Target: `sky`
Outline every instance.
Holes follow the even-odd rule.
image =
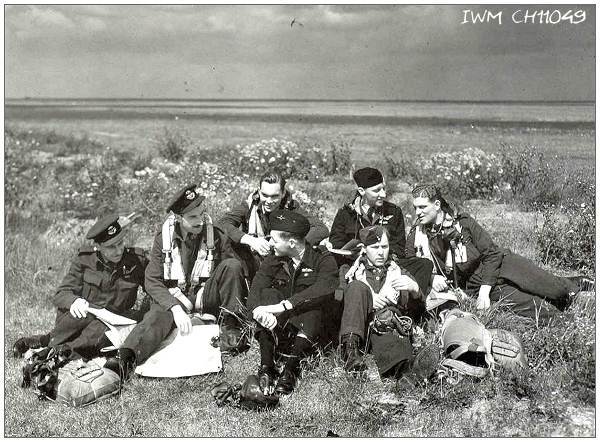
[[[168,98],[192,99],[211,98],[446,100],[595,100],[595,6],[453,5],[178,5],[13,5],[5,7],[5,94],[7,98],[37,97]],[[557,8],[560,12],[553,17],[568,17],[567,11],[585,10],[586,19],[577,25],[566,20],[556,24],[513,23],[511,15],[520,9],[515,18],[522,19],[524,10],[553,12]],[[486,9],[495,13],[502,11],[502,23],[495,18],[486,23],[463,23],[466,9],[482,14]]]

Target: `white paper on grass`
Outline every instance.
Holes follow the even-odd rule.
[[[158,350],[143,364],[136,367],[135,373],[142,376],[151,377],[167,377],[171,378],[193,376],[222,371],[222,365],[221,352],[219,347],[213,347],[210,341],[219,336],[219,326],[215,324],[207,325],[194,325],[190,334],[182,336],[176,327],[171,333],[161,344]]]

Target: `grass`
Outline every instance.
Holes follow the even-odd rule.
[[[20,361],[10,357],[11,345],[20,336],[48,331],[53,324],[55,312],[50,300],[82,238],[93,221],[78,214],[89,201],[75,195],[66,206],[63,195],[47,193],[42,200],[7,200],[5,215],[5,436],[12,437],[323,437],[329,431],[345,437],[591,436],[595,434],[595,296],[583,293],[570,308],[550,326],[540,328],[533,322],[497,308],[481,317],[489,327],[504,327],[521,335],[532,368],[519,375],[501,371],[479,382],[467,380],[454,387],[434,382],[421,386],[379,379],[373,360],[368,358],[369,370],[364,378],[358,379],[349,376],[341,369],[338,355],[320,355],[313,360],[293,395],[283,399],[278,409],[262,412],[217,407],[209,392],[213,385],[224,380],[231,383],[241,382],[258,368],[259,356],[256,341],[247,353],[226,359],[222,373],[184,379],[151,379],[135,377],[125,387],[120,395],[83,409],[74,409],[39,401],[31,392],[20,388]],[[534,213],[523,213],[510,204],[498,204],[487,201],[471,201],[466,208],[491,234],[498,244],[539,262],[534,232],[541,219]],[[130,243],[149,248],[167,196],[160,186],[139,188],[130,184],[135,193],[116,185],[117,196],[97,195],[125,212],[147,205],[149,210],[128,236]],[[306,193],[316,206],[324,206],[319,214],[329,226],[337,208],[346,201],[353,189],[346,175],[319,182],[291,181],[291,186]],[[130,154],[122,157],[104,178],[131,177],[134,167],[126,161],[141,161]],[[64,154],[69,136],[57,130],[43,148],[54,155]],[[40,159],[48,174],[40,166],[37,187],[44,189],[47,175],[52,177],[57,157],[53,156]],[[73,137],[86,145],[79,152],[91,156],[83,162],[85,168],[99,152],[95,144],[85,142],[86,133],[76,133]],[[216,215],[241,195],[237,193],[213,200],[212,210]],[[390,199],[406,203],[401,182],[392,182]],[[6,179],[16,186],[29,186],[28,177],[8,171]],[[66,165],[63,181],[79,171],[76,166]],[[569,274],[569,270],[545,267],[558,273]],[[473,303],[466,303],[464,309],[473,309]],[[31,136],[41,139],[35,131]]]

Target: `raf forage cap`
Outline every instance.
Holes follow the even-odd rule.
[[[270,213],[269,217],[271,230],[281,231],[304,237],[307,235],[310,229],[310,224],[306,217],[296,212],[282,209],[277,209]]]
[[[112,213],[101,218],[91,227],[85,238],[94,240],[96,243],[108,246],[116,242],[121,239],[125,232],[119,222],[119,215]]]
[[[380,171],[374,168],[369,167],[365,167],[354,172],[353,177],[358,187],[367,188],[375,186],[383,182],[384,181],[383,176]]]
[[[359,231],[359,236],[360,240],[364,246],[369,246],[381,241],[383,235],[387,233],[384,227],[380,225],[376,225],[372,226],[366,227]]]
[[[166,212],[171,211],[178,215],[182,215],[200,205],[204,201],[205,197],[199,194],[196,184],[192,184],[185,187],[176,193],[170,202]]]

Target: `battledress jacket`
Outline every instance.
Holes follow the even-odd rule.
[[[69,270],[53,298],[53,304],[60,310],[69,310],[73,302],[80,297],[87,300],[91,304],[118,313],[124,313],[133,307],[137,298],[138,286],[144,288],[144,272],[147,265],[148,259],[144,250],[139,248],[125,248],[122,260],[115,264],[103,260],[98,252],[91,247],[81,247],[77,256],[72,262]]]
[[[146,276],[145,283],[146,291],[151,298],[165,310],[169,310],[180,302],[167,290],[178,285],[173,281],[164,281],[164,258],[162,236],[162,229],[156,233],[150,257],[150,261],[146,269]],[[201,243],[206,237],[206,226],[199,235],[189,234],[183,239],[179,224],[176,223],[173,234],[181,255],[183,270],[187,281],[189,281]],[[218,226],[213,225],[214,233],[215,248],[213,256],[215,268],[223,259],[235,257],[231,244],[226,235]],[[182,291],[188,296],[193,288],[188,282]]]
[[[247,277],[252,278],[256,272],[262,259],[252,252],[249,246],[240,243],[241,239],[249,230],[249,221],[252,211],[260,202],[260,198],[257,191],[248,197],[251,202],[249,206],[247,199],[241,202],[219,220],[217,224],[223,229],[231,240],[233,249],[244,266],[244,272]],[[313,245],[317,245],[324,239],[328,237],[329,231],[325,224],[316,217],[309,214],[301,208],[298,202],[291,197],[289,191],[286,191],[278,208],[295,211],[301,214],[307,218],[310,225],[310,229],[306,237],[307,242]],[[270,233],[270,223],[267,215],[259,211],[260,220],[265,234]]]
[[[259,305],[270,305],[266,302],[276,303],[286,298],[293,306],[293,313],[309,310],[319,306],[325,301],[333,296],[334,292],[338,285],[338,268],[334,258],[330,253],[322,248],[314,246],[307,246],[301,262],[294,272],[291,258],[270,255],[265,258],[258,271],[250,288],[247,305],[250,312]],[[274,301],[266,301],[263,295],[264,289],[276,289],[280,295],[280,299]]]
[[[332,225],[329,239],[334,249],[340,249],[349,241],[358,237],[358,232],[363,228],[379,224],[385,227],[389,233],[389,240],[390,254],[395,256],[402,259],[405,255],[406,234],[405,229],[404,216],[402,210],[397,206],[390,202],[384,201],[382,207],[375,210],[373,220],[369,219],[366,215],[361,213],[359,206],[360,202],[358,197],[352,202],[348,203],[338,210]],[[340,264],[348,260],[339,260]]]
[[[477,289],[482,285],[496,286],[499,277],[504,255],[510,252],[497,246],[486,231],[467,213],[457,214],[454,223],[460,223],[462,242],[466,249],[466,262],[456,264],[459,285],[468,289]],[[446,257],[450,244],[447,234],[432,235],[429,228],[427,234],[431,252],[443,266],[446,261]],[[415,247],[415,229],[411,229],[407,239],[406,256],[418,256]],[[451,269],[445,269],[449,272],[448,277],[452,276]]]

